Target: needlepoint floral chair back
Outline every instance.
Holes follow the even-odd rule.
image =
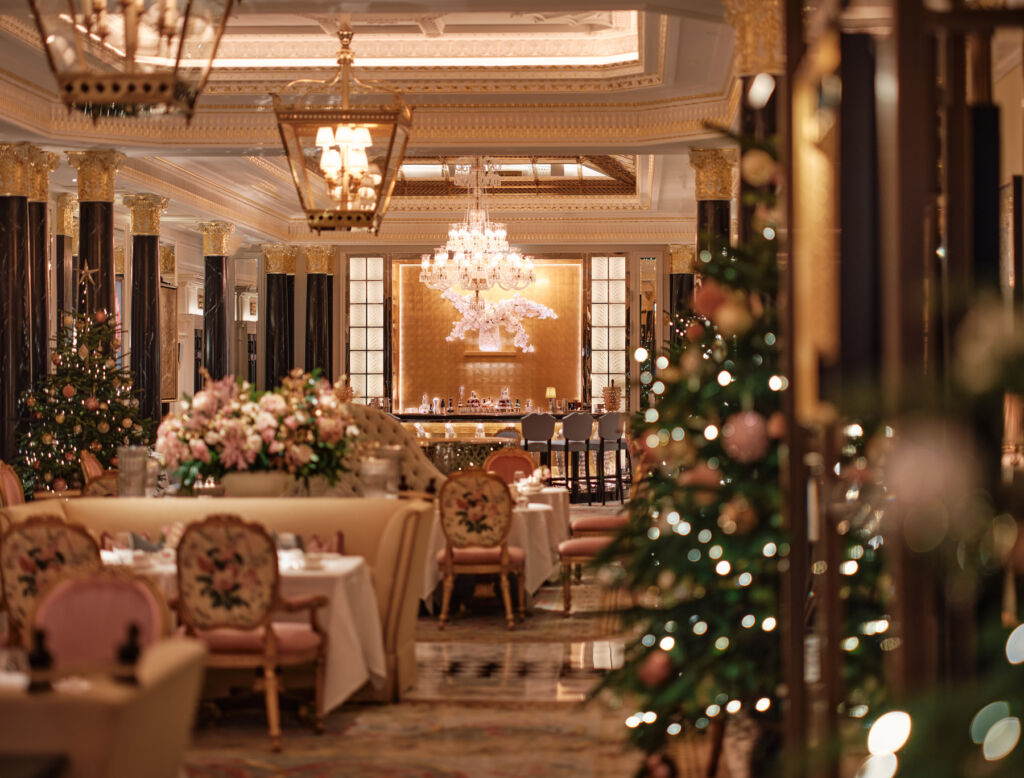
[[[500,476],[482,470],[464,470],[450,476],[442,487],[440,498],[440,513],[441,525],[449,547],[464,548],[473,546],[490,547],[502,544],[508,536],[512,518],[512,500],[507,486]]]
[[[279,581],[278,565],[275,543],[267,531],[259,524],[247,522],[236,516],[214,515],[188,526],[178,544],[177,563],[179,603],[182,619],[188,628],[204,630],[225,627],[239,629],[253,629],[266,623],[277,600]]]
[[[101,569],[99,546],[83,526],[66,522],[55,516],[36,516],[10,526],[0,538],[0,571],[2,575],[4,601],[11,629],[11,644],[15,643],[23,633],[42,591],[67,574]]]

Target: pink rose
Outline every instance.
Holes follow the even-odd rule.
[[[189,448],[193,457],[204,463],[209,463],[211,459],[211,455],[207,444],[201,439],[194,439],[189,442]]]
[[[323,417],[319,417],[316,423],[318,435],[323,442],[330,444],[338,442],[344,435],[344,428],[340,420]]]
[[[218,405],[217,397],[209,391],[205,390],[197,392],[192,401],[192,409],[195,413],[205,415],[211,415],[216,412]]]
[[[284,415],[288,409],[286,401],[280,395],[269,393],[263,395],[258,402],[260,409],[268,413],[278,417]]]
[[[299,419],[294,415],[290,415],[285,418],[283,422],[285,427],[292,431],[294,431],[299,425]]]

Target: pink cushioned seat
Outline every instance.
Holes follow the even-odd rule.
[[[206,644],[211,653],[262,653],[264,649],[265,628],[246,630],[227,628],[208,630],[197,630],[195,636]],[[320,637],[307,623],[273,622],[273,629],[277,640],[278,654],[283,655],[307,653],[316,649],[320,643]]]
[[[612,538],[605,536],[595,536],[591,537],[573,538],[561,542],[558,547],[559,556],[584,557],[588,557],[595,556],[612,542]]]
[[[500,564],[501,558],[501,547],[469,547],[453,549],[453,560],[456,565]],[[517,567],[524,565],[525,555],[522,548],[509,546],[508,553],[510,563]],[[442,566],[447,560],[446,550],[442,550],[436,556],[437,563]]]
[[[627,527],[629,520],[627,516],[615,515],[617,516],[591,516],[578,518],[570,521],[572,531],[575,533],[580,532],[598,532],[603,531],[616,532]]]

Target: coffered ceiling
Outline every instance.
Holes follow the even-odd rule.
[[[400,88],[415,111],[408,158],[378,242],[425,245],[443,235],[448,220],[465,207],[465,193],[451,185],[449,166],[461,156],[485,154],[501,159],[503,187],[489,195],[492,213],[509,223],[510,237],[525,245],[590,241],[645,244],[675,242],[693,237],[692,175],[685,157],[688,146],[722,143],[709,125],[731,125],[740,99],[731,68],[732,31],[722,20],[721,3],[713,0],[663,0],[659,2],[435,0],[394,4],[362,0],[343,3],[355,32],[356,69],[361,78]],[[190,125],[178,117],[91,120],[61,107],[24,0],[0,0],[0,139],[29,140],[52,150],[114,146],[130,156],[117,181],[118,192],[153,191],[171,197],[168,224],[188,225],[199,218],[224,218],[237,223],[245,240],[320,240],[349,244],[375,241],[364,234],[308,234],[284,160],[268,96],[293,78],[330,78],[337,52],[338,3],[323,1],[247,0],[230,20],[208,88]],[[54,175],[54,189],[74,190],[73,172],[66,165]]]

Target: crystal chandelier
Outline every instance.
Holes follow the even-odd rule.
[[[490,221],[484,199],[484,190],[500,186],[497,164],[488,159],[475,158],[471,163],[459,163],[456,167],[455,184],[470,189],[471,203],[464,221],[451,225],[446,244],[436,249],[433,255],[425,254],[421,257],[420,281],[431,288],[443,291],[458,288],[471,292],[478,292],[498,286],[508,290],[523,290],[536,280],[532,258],[509,246],[505,224]]]
[[[450,342],[458,339],[462,341],[471,330],[478,333],[480,351],[497,351],[500,345],[500,330],[503,329],[513,336],[513,345],[526,353],[534,352],[534,348],[522,323],[525,318],[558,319],[557,315],[551,308],[532,300],[515,295],[510,299],[501,300],[493,303],[482,300],[478,292],[466,295],[460,295],[452,289],[446,289],[441,296],[453,305],[462,317],[454,323],[453,328],[446,340]]]
[[[181,112],[190,120],[197,98],[207,82],[234,0],[117,0],[84,0],[79,3],[62,0],[28,0],[63,103],[83,111],[94,117]]]
[[[345,16],[337,31],[341,47],[338,57],[338,71],[331,81],[300,79],[286,85],[280,94],[271,94],[274,108],[293,179],[310,228],[316,231],[365,228],[377,233],[383,216],[387,209],[404,155],[410,129],[412,109],[405,103],[400,93],[379,85],[375,87],[394,96],[391,105],[353,106],[350,101],[353,84],[363,92],[373,91],[352,73],[354,55],[351,46],[353,35]]]

